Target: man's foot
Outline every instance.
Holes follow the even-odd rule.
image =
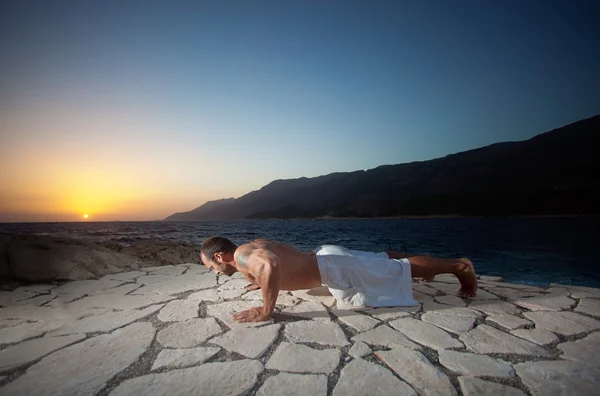
[[[467,258],[462,258],[457,260],[457,264],[455,266],[456,270],[455,274],[461,283],[461,287],[457,294],[460,297],[475,297],[477,290],[477,280],[475,271],[472,262]]]

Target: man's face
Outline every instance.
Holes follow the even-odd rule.
[[[201,259],[205,266],[206,266],[212,271],[219,275],[226,274],[224,275],[230,276],[236,271],[235,268],[223,261],[223,255],[220,253],[215,253],[212,261],[201,252]]]

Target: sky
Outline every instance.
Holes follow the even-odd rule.
[[[0,222],[25,221],[81,221],[154,220],[197,207],[209,200],[241,196],[274,180],[314,176],[430,159],[502,141],[517,141],[600,113],[600,8],[595,1],[315,1],[71,1],[5,1],[0,1]]]

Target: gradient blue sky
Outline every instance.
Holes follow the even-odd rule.
[[[161,1],[1,1],[0,6],[0,139],[0,221],[78,220],[89,211],[91,220],[138,220],[162,218],[176,211],[190,210],[208,200],[232,196],[238,197],[273,180],[373,168],[380,165],[429,159],[501,141],[526,139],[540,133],[600,113],[600,13],[596,1],[549,1],[199,1],[195,2]]]

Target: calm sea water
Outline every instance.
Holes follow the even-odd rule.
[[[199,245],[208,237],[215,235],[224,235],[239,244],[257,238],[267,238],[290,244],[302,250],[311,250],[321,244],[338,244],[354,249],[375,251],[394,250],[411,253],[426,253],[438,257],[471,257],[479,274],[498,275],[511,282],[546,285],[550,282],[600,287],[600,217],[595,217],[581,218],[442,219],[346,220],[262,220],[187,222],[116,222],[94,223],[38,223],[0,224],[0,232],[54,235],[100,242],[115,242],[126,245],[139,240],[155,239]]]

